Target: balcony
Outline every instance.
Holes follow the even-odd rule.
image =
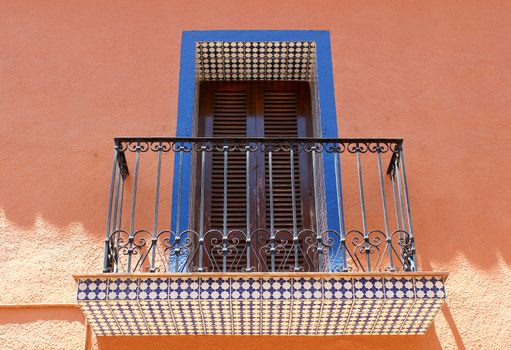
[[[210,334],[280,335],[409,334],[424,334],[445,299],[444,283],[447,273],[418,272],[402,139],[396,139],[140,138],[116,138],[104,246],[104,274],[76,276],[78,284],[77,300],[97,335],[145,335]]]

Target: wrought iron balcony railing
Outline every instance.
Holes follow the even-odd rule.
[[[104,272],[240,272],[263,271],[273,272],[306,271],[344,272],[353,271],[416,271],[415,247],[401,139],[363,139],[173,138],[116,138],[109,199],[104,258]]]

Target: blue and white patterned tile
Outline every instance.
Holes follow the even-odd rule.
[[[248,299],[252,300],[261,298],[261,283],[260,279],[248,278],[233,278],[231,282],[231,299],[233,300],[244,299]]]
[[[175,327],[173,318],[170,307],[167,300],[140,300],[139,303],[143,316],[147,323],[147,326],[151,335],[172,335],[177,334]]]
[[[361,299],[359,300],[355,300],[351,310],[349,320],[346,326],[345,330],[345,334],[359,335],[362,334],[370,334],[377,320],[379,312],[381,308],[384,303],[384,299]]]
[[[77,300],[96,335],[112,335],[219,334],[312,335],[368,334],[424,334],[444,301],[445,295],[442,277],[419,277],[414,279],[405,277],[368,277],[315,279],[311,278],[218,278],[183,278],[171,279],[156,277],[152,278],[83,279],[78,281]]]
[[[293,278],[293,296],[295,300],[310,299],[323,299],[323,289],[322,280],[319,278]]]
[[[262,287],[261,290],[263,300],[271,300],[290,299],[293,297],[292,290],[292,286],[293,280],[290,278],[265,278],[261,280]]]
[[[81,279],[78,281],[77,298],[78,302],[82,301],[99,300],[106,300],[107,297],[108,281],[107,279]]]
[[[200,300],[229,300],[230,296],[230,278],[202,278],[200,281]]]
[[[346,299],[350,300],[354,298],[354,293],[353,289],[354,287],[354,283],[352,278],[328,278],[323,280],[324,295],[324,299],[331,299],[333,300]]]
[[[383,299],[385,295],[384,291],[384,287],[383,278],[377,277],[358,277],[354,279],[354,295],[355,299]]]
[[[321,316],[323,301],[320,299],[304,299],[306,300],[294,299],[292,306],[292,314],[289,329],[289,335],[316,335],[316,334]]]
[[[261,325],[261,335],[288,335],[289,329],[289,324],[291,315],[292,299],[276,300],[269,300],[262,300]]]
[[[291,315],[292,299],[292,278],[263,278],[261,281],[261,298],[262,302],[261,323],[261,334],[266,335],[287,335],[289,331],[289,324]]]
[[[343,299],[335,300],[325,299],[323,302],[323,308],[321,314],[321,318],[318,326],[317,335],[342,335],[350,318],[350,314],[353,303],[353,299]]]
[[[228,334],[232,334],[232,320],[230,306],[230,295],[231,291],[229,278],[201,278],[200,289],[200,301],[204,325],[206,334],[215,335]]]
[[[381,309],[376,322],[372,330],[371,334],[399,334],[402,325],[406,319],[407,314],[414,303],[414,299],[402,298],[404,299],[387,299]]]
[[[289,331],[289,335],[315,335],[320,318],[323,294],[322,278],[293,278],[293,295],[292,314],[290,322]]]
[[[138,300],[167,300],[169,295],[168,296],[169,284],[169,279],[165,278],[144,278],[139,281],[138,290]]]
[[[200,278],[177,278],[169,281],[169,300],[198,300],[200,296]]]
[[[204,323],[205,330],[206,334],[211,335],[229,335],[233,333],[232,324],[233,324],[231,314],[231,306],[229,300],[216,300],[201,300],[201,307]]]
[[[414,304],[411,308],[408,315],[401,328],[400,334],[424,334],[427,330],[443,303],[443,299],[437,299],[432,298],[428,299],[416,299]]]
[[[423,276],[425,277],[415,278],[415,289],[417,298],[441,298],[441,299],[445,298],[445,289],[443,279],[444,278],[432,276]]]
[[[96,336],[104,336],[123,335],[117,323],[116,322],[108,304],[106,301],[85,301],[80,303],[80,306],[89,324],[93,330]]]
[[[390,278],[384,278],[385,284],[385,297],[388,299],[413,299],[415,295],[414,292],[414,281],[412,277],[394,277]]]
[[[354,281],[352,278],[338,277],[333,278],[327,278],[323,280],[324,296],[323,310],[321,314],[321,318],[319,322],[318,330],[318,334],[331,335],[340,335],[344,334],[345,329],[349,321],[350,312],[353,305],[354,291]]]
[[[113,314],[124,336],[125,335],[148,335],[150,334],[144,317],[137,301],[117,300],[109,300],[108,302]]]
[[[179,300],[170,300],[169,302],[172,314],[174,315],[176,329],[178,334],[183,335],[196,335],[205,334],[204,326],[201,309],[200,302],[199,300],[185,300],[181,299]]]
[[[108,300],[137,300],[138,294],[138,279],[123,279],[117,278],[119,279],[108,279]]]
[[[259,335],[261,331],[261,318],[262,308],[260,299],[243,299],[237,300],[233,299],[231,302],[233,329],[233,334],[238,335]]]
[[[240,335],[259,335],[261,330],[261,282],[259,278],[233,278],[231,282],[231,311],[233,326],[233,334]]]

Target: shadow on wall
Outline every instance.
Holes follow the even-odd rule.
[[[3,182],[10,185],[0,187],[0,205],[4,210],[7,218],[19,227],[30,229],[38,216],[63,230],[71,223],[81,222],[97,241],[97,248],[102,250],[102,241],[104,237],[112,156],[112,141],[106,139],[93,142],[86,147],[77,146],[74,156],[55,157],[51,147],[43,145],[38,149],[38,155],[29,166],[25,162],[12,165],[12,159],[5,163],[0,174]],[[491,222],[486,212],[477,214],[478,205],[468,201],[464,205],[457,197],[448,195],[441,197],[434,191],[430,191],[433,182],[443,181],[441,177],[435,179],[434,174],[424,175],[427,170],[427,164],[416,160],[422,156],[407,157],[408,175],[410,183],[411,206],[418,253],[421,262],[420,269],[427,270],[431,268],[424,260],[433,261],[436,268],[439,264],[447,267],[454,257],[454,253],[463,253],[469,261],[483,268],[488,269],[496,265],[497,256],[501,256],[505,263],[511,264],[511,250],[502,248],[511,245],[511,235],[502,235],[490,239],[484,234],[485,226],[492,227],[488,232],[498,232],[500,217]],[[153,219],[154,180],[149,177],[142,177],[140,181],[138,199],[142,204],[145,200],[148,205],[137,205],[137,224]],[[170,207],[170,192],[160,204],[162,226],[166,224]],[[471,224],[463,224],[463,217],[472,216],[468,219]],[[129,176],[125,186],[132,186],[132,180]],[[153,227],[147,223],[140,227]],[[129,214],[129,206],[126,206],[126,214]],[[169,173],[167,181],[172,181]],[[373,198],[379,197],[376,192]]]

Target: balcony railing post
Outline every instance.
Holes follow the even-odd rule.
[[[180,240],[181,236],[180,228],[181,218],[181,207],[182,191],[183,169],[183,159],[185,150],[184,146],[181,145],[176,148],[176,152],[179,152],[178,181],[178,190],[176,208],[176,225],[174,234],[175,238],[174,245],[175,263],[174,261],[175,267],[174,272],[179,272],[179,263],[181,251],[181,244]],[[169,244],[172,244],[171,240],[172,236],[172,223],[169,230],[170,231],[169,238]],[[169,271],[172,271],[172,259],[169,258]],[[172,218],[172,205],[170,217]]]
[[[104,245],[104,265],[103,272],[110,272],[111,268],[109,258],[114,253],[110,251],[110,239],[111,231],[112,209],[113,195],[114,189],[115,179],[117,175],[118,164],[117,163],[119,151],[117,143],[115,146],[113,163],[112,167],[111,178],[111,182],[109,192],[108,210],[106,228],[106,235]]]
[[[342,172],[341,155],[341,151],[340,147],[336,143],[336,148],[333,154],[334,158],[334,165],[336,185],[336,189],[337,209],[339,225],[340,245],[339,249],[340,253],[340,257],[342,260],[342,271],[344,272],[348,271],[346,257],[346,239],[345,232],[344,213],[342,193]]]
[[[398,235],[399,242],[402,242],[403,236],[400,211],[401,212],[399,200],[401,200],[397,193],[397,183],[398,181],[397,176],[398,158],[393,159],[393,167],[390,173],[391,180],[392,186],[393,198],[395,210],[396,220],[396,224]],[[399,252],[401,257],[403,256],[403,252],[402,245],[398,243],[399,247]]]
[[[312,162],[313,184],[314,203],[315,215],[315,226],[317,247],[316,247],[318,254],[317,258],[318,260],[318,271],[323,271],[323,258],[324,260],[323,251],[323,239],[321,231],[320,213],[319,209],[320,205],[319,194],[320,188],[319,190],[318,177],[319,171],[317,163],[317,157],[321,147],[316,144],[311,148]]]
[[[132,205],[131,210],[130,233],[129,231],[128,245],[127,256],[128,254],[127,265],[127,273],[133,272],[131,271],[132,255],[134,254],[134,250],[133,246],[135,230],[135,222],[136,206],[138,183],[138,179],[140,160],[141,147],[141,143],[137,141],[136,151],[135,172],[133,186]]]
[[[228,145],[223,145],[224,161],[223,186],[223,226],[222,249],[222,271],[225,272],[227,271],[228,236],[227,219],[228,201],[228,197],[227,193],[228,189]]]
[[[356,149],[357,170],[358,176],[359,188],[360,198],[360,202],[362,218],[362,222],[364,243],[364,248],[366,259],[366,263],[367,271],[371,271],[370,252],[370,245],[368,233],[367,228],[367,223],[365,201],[364,189],[363,182],[363,177],[361,160],[360,156],[361,152],[360,144],[357,142]]]
[[[388,252],[389,259],[390,271],[395,271],[395,267],[393,261],[393,250],[389,227],[388,213],[387,211],[386,196],[382,164],[381,153],[381,146],[379,143],[377,146],[378,174],[379,176],[380,189],[382,204],[386,240],[386,244]]]
[[[299,260],[298,251],[299,250],[298,243],[297,221],[296,208],[295,182],[294,163],[294,152],[293,145],[291,145],[290,150],[290,173],[292,204],[292,215],[293,237],[294,261],[294,272],[299,271],[298,260]]]
[[[271,272],[275,272],[276,266],[276,252],[275,243],[274,210],[274,205],[273,182],[273,152],[272,145],[270,145],[268,156],[269,170],[268,168],[269,174],[269,187],[270,221],[270,245],[271,267]]]
[[[246,250],[247,254],[246,265],[245,271],[248,272],[252,271],[251,266],[251,231],[250,214],[251,216],[250,209],[250,144],[247,144],[245,149],[246,163],[245,175],[246,179],[246,222]]]
[[[412,259],[413,266],[410,267],[414,271],[418,270],[416,259],[416,255],[414,234],[412,225],[412,221],[410,205],[409,195],[405,164],[404,155],[402,147],[401,146],[399,160],[400,158],[401,168],[402,169],[401,173],[403,184],[405,201],[406,205],[408,226],[409,230]]]
[[[155,264],[157,244],[158,230],[158,222],[159,206],[160,184],[161,170],[162,154],[163,146],[161,141],[158,146],[157,174],[156,181],[155,196],[154,217],[153,234],[151,248],[150,246],[151,252],[151,261],[150,272],[156,272],[156,264]]]
[[[204,229],[205,191],[206,164],[206,146],[200,146],[201,156],[201,171],[200,194],[200,209],[199,230],[198,253],[198,267],[197,272],[204,272],[203,264],[204,244]]]

